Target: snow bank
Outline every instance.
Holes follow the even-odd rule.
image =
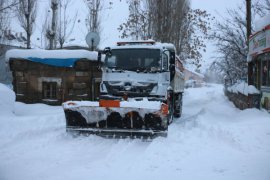
[[[255,22],[255,31],[259,31],[266,27],[266,26],[270,24],[270,14],[268,15],[267,15],[256,21]]]
[[[260,91],[256,89],[257,88],[252,85],[248,85],[247,83],[243,82],[239,83],[237,83],[230,87],[228,87],[228,91],[230,92],[237,93],[241,93],[247,96],[249,95],[247,94],[260,94]]]
[[[239,110],[224,96],[222,85],[211,85],[210,87],[192,88],[186,90],[183,99],[183,113],[181,119],[176,119],[169,127],[167,138],[158,138],[148,141],[125,139],[106,139],[92,135],[88,136],[70,136],[65,133],[65,116],[61,107],[32,104],[16,103],[15,110],[17,116],[7,118],[4,122],[0,120],[0,180],[24,180],[35,179],[57,180],[92,179],[96,180],[113,179],[124,179],[135,180],[139,179],[174,180],[182,179],[187,180],[201,179],[206,180],[270,180],[269,170],[270,164],[270,124],[268,112],[255,109]]]
[[[15,100],[15,93],[5,85],[0,83],[0,108],[1,113],[0,115],[8,115],[13,113]]]
[[[98,54],[99,53],[95,51],[79,50],[51,50],[31,49],[27,50],[17,49],[13,49],[8,51],[7,51],[5,59],[7,60],[5,61],[9,61],[10,58],[22,58],[27,59],[31,57],[32,58],[48,59],[50,58],[59,59],[76,58],[80,59],[83,58],[91,60],[97,60]]]

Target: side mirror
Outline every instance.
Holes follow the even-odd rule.
[[[168,71],[169,66],[168,68],[169,55],[166,53],[166,51],[163,52],[162,61],[162,70]]]
[[[106,47],[103,52],[105,54],[108,56],[111,56],[112,55],[110,47]]]
[[[103,51],[98,51],[98,60],[97,58],[99,65],[101,63],[101,59],[102,57]]]
[[[170,64],[169,71],[170,69],[170,80],[171,82],[174,78],[175,72],[175,65],[174,64]]]

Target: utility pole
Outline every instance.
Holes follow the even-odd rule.
[[[247,29],[247,46],[249,50],[249,38],[251,34],[251,0],[246,0],[246,13]],[[253,85],[252,76],[253,66],[253,62],[249,62],[248,65],[248,83],[249,85]]]

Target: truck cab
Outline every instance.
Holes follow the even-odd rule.
[[[102,81],[100,85],[100,99],[119,99],[132,98],[136,100],[140,100],[146,98],[149,100],[166,102],[170,99],[172,106],[178,103],[176,106],[182,106],[182,96],[184,89],[184,78],[182,64],[175,54],[175,49],[174,45],[166,43],[157,43],[154,41],[134,41],[132,42],[118,42],[116,46],[106,48],[103,52],[105,55],[105,59],[102,68]],[[181,113],[178,107],[174,112],[178,111],[176,117],[179,117]]]
[[[184,89],[184,81],[183,66],[180,60],[175,54],[175,48],[172,44],[162,43],[157,43],[153,41],[137,41],[135,42],[123,42],[117,43],[117,46],[109,47],[99,53],[98,58],[101,65],[102,75],[100,87],[100,96],[98,102],[88,101],[72,101],[64,103],[63,106],[66,117],[66,128],[68,132],[85,132],[104,136],[121,137],[125,136],[132,137],[144,137],[167,136],[168,129],[168,125],[172,122],[174,117],[180,117],[182,110],[182,96]],[[105,54],[104,62],[101,63],[102,54]]]

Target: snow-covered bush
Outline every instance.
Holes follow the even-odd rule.
[[[234,93],[240,93],[245,95],[248,96],[248,94],[260,94],[260,91],[256,89],[257,88],[252,85],[249,85],[245,82],[239,82],[235,84],[234,85],[227,88],[228,91]]]

